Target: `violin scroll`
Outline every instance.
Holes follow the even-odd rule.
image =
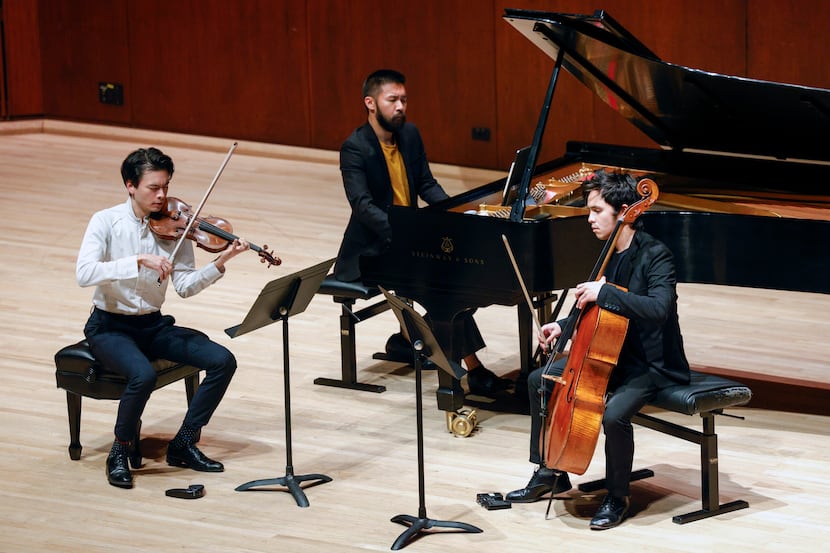
[[[259,255],[261,263],[267,263],[267,267],[276,266],[280,265],[282,261],[280,258],[273,255],[274,251],[273,248],[270,252],[266,249],[269,247],[265,244],[261,247],[249,243],[250,248],[256,252]]]

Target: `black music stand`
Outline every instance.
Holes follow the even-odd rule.
[[[263,289],[241,324],[227,329],[226,333],[233,338],[268,325],[281,319],[283,326],[283,355],[286,450],[286,476],[277,478],[254,480],[236,487],[235,491],[244,491],[261,486],[286,486],[300,507],[309,507],[308,499],[300,486],[300,482],[315,481],[314,485],[330,482],[332,478],[321,474],[293,475],[289,363],[288,318],[303,312],[320,287],[334,260],[328,260],[322,263],[270,282]]]
[[[421,532],[435,527],[452,528],[471,533],[482,533],[481,528],[462,522],[436,520],[427,518],[425,503],[425,491],[423,442],[422,373],[424,358],[432,361],[439,370],[445,371],[460,379],[466,372],[456,363],[451,363],[446,357],[426,321],[409,305],[383,288],[379,287],[399,321],[404,335],[414,347],[414,365],[416,373],[416,407],[417,429],[417,447],[419,486],[419,505],[418,516],[406,515],[396,515],[390,521],[410,527],[397,538],[391,549],[398,550],[405,546],[407,542]]]

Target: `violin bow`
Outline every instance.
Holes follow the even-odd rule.
[[[219,168],[198,206],[194,212],[185,229],[169,258],[171,262],[175,257],[184,240],[186,239],[194,223],[198,218],[201,211],[205,203],[230,159],[236,148],[238,143],[234,142],[231,146]]]
[[[205,193],[194,214],[189,221],[183,233],[179,239],[173,251],[167,259],[172,263],[178,251],[191,229],[207,199],[215,186],[230,158],[237,147],[238,143],[234,142],[231,146],[217,172]],[[162,283],[161,277],[157,280],[159,287]]]

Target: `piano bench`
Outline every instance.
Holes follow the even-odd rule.
[[[386,311],[390,308],[385,298],[355,311],[354,306],[358,300],[367,301],[382,294],[377,287],[367,286],[358,281],[350,282],[340,281],[330,274],[323,280],[317,294],[329,295],[333,297],[333,302],[341,304],[340,327],[341,359],[341,379],[319,377],[314,380],[315,384],[379,393],[384,392],[386,386],[363,383],[357,381],[357,366],[355,332],[356,324]]]
[[[724,409],[744,405],[750,401],[752,394],[749,388],[737,382],[714,375],[692,371],[690,384],[672,386],[661,391],[649,405],[665,410],[690,415],[699,414],[702,419],[702,431],[697,431],[641,412],[634,416],[632,422],[671,436],[700,445],[702,509],[673,517],[673,523],[682,524],[749,507],[748,502],[740,500],[724,504],[719,504],[719,484],[717,435],[715,431],[715,415],[722,414]],[[578,485],[580,491],[589,492],[606,488],[603,479]],[[652,477],[655,473],[648,469],[632,472],[631,481]]]
[[[124,377],[104,367],[93,355],[86,341],[82,341],[62,348],[55,355],[56,375],[57,387],[66,391],[70,436],[69,455],[72,460],[80,460],[82,448],[80,441],[81,402],[83,397],[116,400],[121,398],[127,383]],[[157,360],[152,362],[157,374],[156,390],[179,380],[185,379],[187,401],[189,405],[199,385],[199,368],[164,360]],[[140,421],[136,433],[136,440],[140,439]]]

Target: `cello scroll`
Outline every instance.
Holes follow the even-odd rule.
[[[641,195],[642,199],[628,207],[621,216],[621,222],[626,223],[633,223],[643,213],[651,207],[655,203],[659,196],[659,188],[653,180],[648,178],[643,178],[637,184],[637,192]]]

